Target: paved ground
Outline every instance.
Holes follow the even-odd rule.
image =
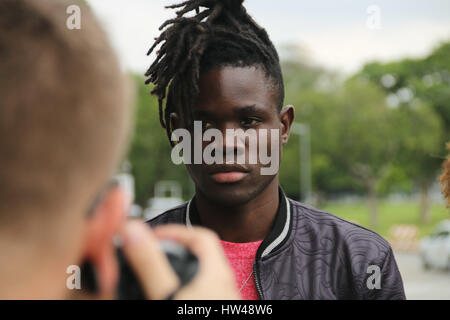
[[[411,253],[395,252],[395,257],[403,279],[407,299],[425,299],[450,300],[450,273],[442,270],[436,270],[424,271],[422,267],[420,258],[418,254]]]

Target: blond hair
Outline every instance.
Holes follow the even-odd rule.
[[[41,220],[56,211],[62,217],[69,206],[84,208],[95,190],[99,188],[113,172],[123,152],[130,111],[126,101],[122,74],[116,57],[90,9],[77,1],[51,0],[0,0],[0,181],[0,225],[6,225],[22,218],[31,219],[30,211]],[[66,24],[68,18],[67,7],[76,3],[81,9],[81,29],[70,30]]]

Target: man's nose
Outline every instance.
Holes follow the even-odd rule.
[[[222,131],[223,139],[223,151],[225,159],[230,160],[236,161],[235,157],[245,155],[245,141],[242,136],[242,130],[237,130],[234,128],[227,128]]]

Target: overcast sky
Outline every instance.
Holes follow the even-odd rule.
[[[267,30],[272,40],[278,48],[287,43],[296,44],[304,48],[312,62],[335,70],[348,73],[356,71],[366,62],[375,59],[382,61],[405,57],[417,57],[425,55],[442,40],[450,40],[450,0],[383,0],[377,1],[355,0],[315,0],[311,1],[295,0],[247,0],[243,3],[255,20]],[[153,0],[87,0],[91,5],[103,24],[118,52],[124,68],[143,74],[153,58],[145,55],[153,40],[159,34],[158,28],[164,21],[174,15],[173,11],[164,9],[164,5],[176,3],[181,1]]]

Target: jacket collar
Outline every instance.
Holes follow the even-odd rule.
[[[292,221],[292,216],[291,207],[288,199],[285,195],[281,187],[279,187],[279,204],[275,220],[269,233],[263,241],[257,251],[256,260],[261,259],[267,256],[272,252],[281,247],[287,240],[291,231]],[[186,209],[185,222],[188,227],[192,227],[194,225],[200,225],[199,215],[195,203],[195,195],[188,203]]]

